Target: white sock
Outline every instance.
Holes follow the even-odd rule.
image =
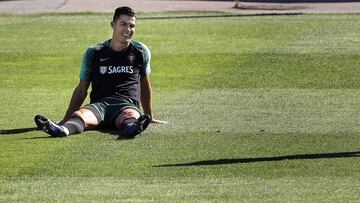
[[[66,126],[61,126],[64,131],[66,135],[69,135],[69,131],[68,128],[64,127]]]

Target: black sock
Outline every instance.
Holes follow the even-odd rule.
[[[68,121],[63,124],[63,126],[67,128],[69,131],[69,135],[77,133],[79,133],[83,132],[85,128],[85,124],[82,118],[80,117],[75,116],[75,117],[70,118]]]

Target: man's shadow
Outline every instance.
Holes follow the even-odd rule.
[[[0,135],[16,135],[25,133],[29,132],[38,131],[42,131],[36,127],[32,127],[30,128],[22,128],[12,129],[0,130]],[[41,137],[37,137],[23,138],[20,139],[43,139],[52,138],[50,137],[46,137],[42,136]]]
[[[10,129],[0,130],[0,135],[14,135],[21,134],[34,131],[40,131],[42,130],[36,127],[31,127],[29,128],[24,128]],[[104,133],[113,135],[117,135],[118,131],[119,130],[113,129],[96,129],[92,130],[86,130],[89,131],[98,131]]]
[[[10,135],[14,134],[13,135],[25,133],[40,130],[36,127],[32,127],[30,128],[22,128],[12,129],[0,130],[0,135]]]
[[[40,131],[42,130],[36,127],[32,127],[30,128],[22,128],[12,129],[0,130],[0,135],[16,135],[34,131]],[[114,136],[118,136],[118,139],[121,140],[131,140],[131,139],[124,137],[123,138],[120,134],[119,136],[119,131],[115,129],[105,129],[99,128],[101,129],[87,130],[88,131],[97,131],[105,134],[109,134]],[[46,137],[40,137],[22,138],[23,139],[40,139],[53,138],[57,138],[59,137],[54,137],[48,136]]]

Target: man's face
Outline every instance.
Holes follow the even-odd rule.
[[[136,17],[132,17],[125,15],[120,15],[118,19],[114,22],[111,23],[111,25],[113,29],[113,39],[120,43],[130,43],[130,42],[135,31]]]

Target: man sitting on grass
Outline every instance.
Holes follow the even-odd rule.
[[[119,138],[133,138],[145,130],[150,122],[157,123],[164,123],[166,122],[154,119],[152,111],[152,92],[149,79],[150,67],[150,51],[147,46],[140,42],[132,40],[135,31],[136,15],[134,11],[128,7],[119,7],[115,11],[111,25],[113,32],[112,38],[88,48],[85,53],[83,59],[80,74],[80,81],[74,91],[68,108],[63,119],[58,124],[41,115],[37,115],[34,119],[37,126],[52,137],[62,137],[73,134],[100,127],[106,129],[115,127],[118,131]],[[92,89],[90,95],[90,104],[81,107],[86,97],[91,83]],[[140,111],[140,101],[143,109],[144,113],[143,116]]]

